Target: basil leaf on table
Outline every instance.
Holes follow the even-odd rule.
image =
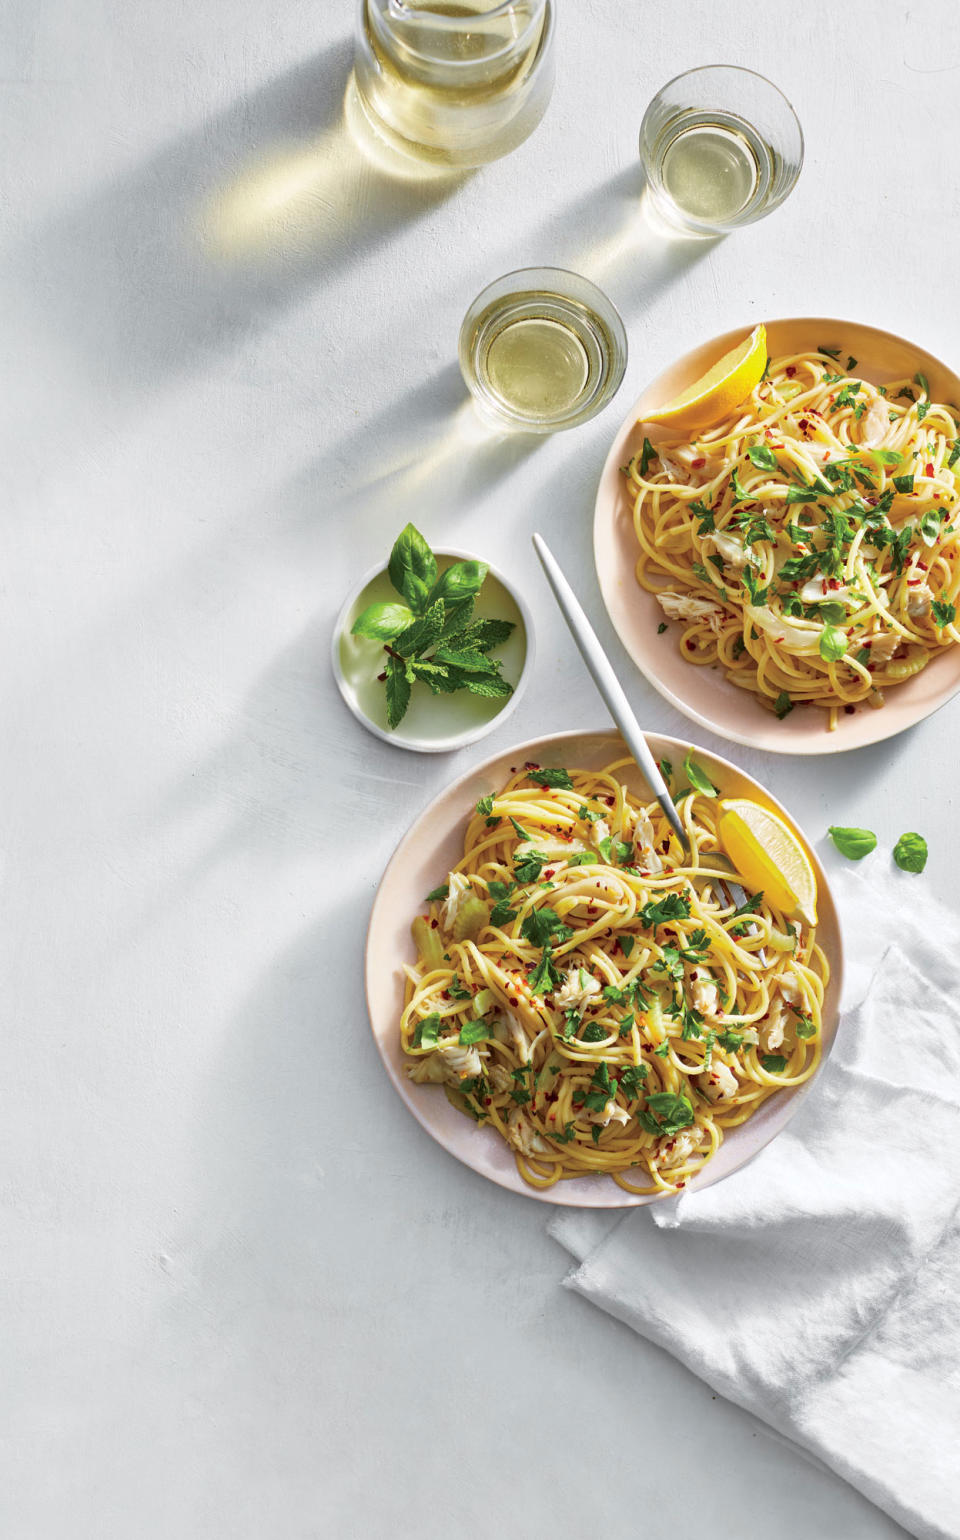
[[[877,844],[877,837],[873,831],[855,827],[830,826],[828,832],[840,853],[851,860],[860,860],[873,851]]]
[[[909,832],[901,835],[894,849],[893,856],[898,867],[906,872],[921,873],[926,865],[928,855],[927,843],[924,837],[914,832]]]

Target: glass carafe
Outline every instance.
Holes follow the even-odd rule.
[[[453,167],[476,166],[501,157],[521,143],[538,124],[546,108],[553,84],[553,0],[371,0],[360,0],[354,77],[359,100],[375,131],[408,156]]]

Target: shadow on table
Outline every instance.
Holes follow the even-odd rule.
[[[284,522],[289,528],[362,515],[365,532],[385,530],[390,540],[408,520],[417,521],[434,513],[448,517],[461,515],[534,453],[544,442],[543,436],[511,432],[487,425],[477,414],[456,364],[450,364],[370,418],[300,470],[277,499]]]
[[[385,242],[446,198],[462,177],[401,177],[407,162],[372,161],[350,128],[363,116],[352,95],[350,39],[343,39],[313,58],[290,69],[108,185],[83,204],[33,231],[10,258],[20,290],[34,297],[41,322],[68,340],[90,377],[123,389],[146,389],[210,356],[226,353],[360,253]]]
[[[625,311],[651,302],[712,251],[723,237],[689,237],[666,226],[652,208],[639,161],[598,186],[545,222],[537,237],[540,248],[547,245],[562,255],[560,259],[598,284]],[[578,233],[585,229],[590,233],[585,241]]]

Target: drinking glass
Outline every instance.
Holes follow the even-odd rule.
[[[627,360],[627,338],[620,316],[606,295],[582,275],[555,268],[534,268],[508,273],[485,288],[469,308],[460,331],[459,356],[462,374],[482,415],[498,426],[533,433],[545,434],[577,426],[595,416],[612,398],[622,382]]]
[[[373,128],[395,149],[422,161],[463,168],[480,165],[509,153],[531,133],[545,113],[553,85],[554,0],[424,0],[360,0],[354,71],[358,99]]]
[[[690,234],[711,235],[724,233],[762,218],[782,203],[796,183],[803,162],[803,136],[797,116],[785,96],[763,76],[744,68],[718,65],[696,69],[674,78],[652,99],[645,113],[640,131],[640,153],[652,205],[668,225]]]

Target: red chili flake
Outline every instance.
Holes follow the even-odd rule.
[[[851,715],[855,713],[855,708],[853,705],[849,704],[844,707],[845,714]]]
[[[383,682],[386,680],[387,676],[386,672],[384,671],[377,676],[378,682]]]
[[[922,583],[923,580],[919,578],[913,579],[907,579],[907,586],[917,586]]]
[[[934,467],[932,462],[928,462],[925,467],[925,471],[924,473],[926,477],[933,477],[934,473]]]
[[[535,762],[525,762],[525,769],[530,770],[536,770],[540,768],[539,763]]]
[[[828,589],[835,590],[841,587],[840,579],[834,578],[829,578],[826,582],[826,586]]]
[[[918,560],[916,563],[917,568],[924,571],[928,570],[927,564],[922,561],[923,560]]]
[[[445,990],[442,993],[442,998],[446,1000],[450,999],[449,991]]]
[[[684,1188],[687,1182],[684,1181],[679,1181],[676,1185],[677,1190]]]
[[[668,866],[664,868],[665,874],[670,875],[674,873],[674,868]]]
[[[691,461],[691,469],[700,469],[706,464],[705,458],[699,458]]]
[[[431,928],[435,929],[438,928],[438,920],[435,918],[431,920]]]
[[[555,870],[550,869],[544,872],[544,877],[546,881],[552,879],[555,874]]]
[[[666,852],[669,848],[669,838],[661,842],[661,851]]]
[[[865,665],[870,672],[874,671],[877,666],[874,662],[869,662]]]
[[[872,642],[873,638],[867,638],[862,642],[862,646],[868,649],[872,646]]]
[[[488,1096],[483,1099],[483,1105],[488,1106],[492,1103],[492,1097]]]
[[[518,999],[515,997],[509,997],[509,1004],[515,1008],[518,1004]]]
[[[803,433],[809,432],[810,424],[806,419],[799,419],[798,426]]]
[[[796,367],[792,365],[787,366],[785,371],[788,378],[793,378],[796,373]]]
[[[694,650],[695,645],[692,639],[687,639],[684,644],[687,650]]]

